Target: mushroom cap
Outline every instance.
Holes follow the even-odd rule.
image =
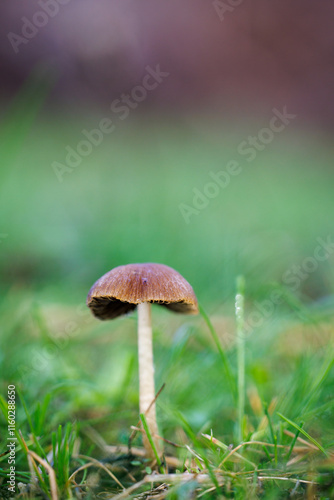
[[[160,304],[176,312],[188,314],[198,314],[198,308],[197,299],[191,286],[177,271],[163,264],[149,263],[139,263],[120,266],[113,269],[97,280],[90,290],[87,299],[87,305],[95,316],[102,320],[115,318],[134,310],[139,303],[147,302]]]

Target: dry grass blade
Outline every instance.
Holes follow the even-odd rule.
[[[318,451],[318,448],[313,444],[300,437],[297,437],[297,441],[298,441],[302,443],[309,448],[311,448],[316,451]],[[287,435],[294,438],[295,434],[285,429],[283,432]]]
[[[274,480],[289,481],[295,483],[313,484],[317,484],[313,481],[305,480],[293,478],[286,477],[266,476],[258,476],[258,480]],[[251,477],[247,479],[253,480],[253,477]]]
[[[143,480],[130,487],[118,495],[111,497],[106,498],[112,498],[115,500],[121,500],[129,498],[129,495],[144,485],[148,483],[161,483],[166,484],[171,483],[188,482],[194,480],[201,484],[210,483],[211,480],[209,475],[205,474],[193,474],[186,473],[182,474],[153,474],[145,476]]]
[[[89,462],[81,466],[72,473],[68,480],[68,484],[69,483],[75,478],[76,474],[83,470],[84,470],[92,466],[96,466],[97,465],[93,462]]]
[[[183,474],[154,474],[148,475],[141,481],[133,485],[116,496],[108,497],[106,498],[112,498],[116,500],[122,500],[130,497],[130,495],[143,486],[148,483],[160,483],[165,485],[191,481],[194,480],[198,483],[203,485],[211,483],[211,477],[207,474],[193,474],[185,473]],[[316,483],[311,480],[306,480],[280,476],[270,476],[260,475],[257,480],[276,480],[293,482],[294,484],[300,483],[313,485]],[[216,489],[216,487],[211,487],[197,496],[199,498]],[[254,480],[253,474],[246,478],[246,479],[251,481]],[[219,485],[222,486],[224,478],[220,477]]]
[[[187,472],[182,474],[155,474],[147,475],[144,479],[146,483],[154,483],[158,482],[165,483],[171,483],[186,482],[194,480],[201,484],[204,484],[211,481],[211,477],[207,474],[192,474]]]
[[[222,461],[219,465],[218,468],[219,468],[234,454],[241,448],[246,445],[252,445],[252,444],[265,446],[274,447],[276,446],[282,448],[287,448],[287,446],[281,445],[275,445],[271,443],[269,443],[258,441],[249,441],[239,444],[238,446],[231,450],[231,451]],[[240,458],[244,458],[240,455],[239,456]]]
[[[41,465],[48,471],[49,476],[50,486],[51,496],[52,500],[58,500],[57,487],[55,472],[51,465],[46,462],[45,460],[40,457],[34,452],[30,450],[28,450],[28,454]],[[36,468],[36,463],[35,466]]]
[[[195,451],[191,449],[189,445],[185,445],[185,448],[196,458],[202,463],[204,463],[204,462],[203,458],[199,455],[195,453]]]
[[[36,473],[37,467],[29,452],[27,452],[28,465],[30,473],[30,480],[29,484],[31,492],[34,493],[38,490],[37,485],[38,481],[38,477]]]
[[[308,453],[298,454],[287,462],[287,467],[290,467],[291,465],[295,465],[300,462],[304,461],[308,458],[312,456],[311,455],[313,452],[313,450],[308,450]]]
[[[128,496],[141,487],[145,484],[146,484],[145,477],[143,480],[133,485],[125,490],[121,493],[115,496],[106,497],[108,500],[108,498],[112,498],[115,500],[120,500],[129,498],[130,497]]]
[[[99,461],[91,457],[79,454],[77,457],[89,460],[89,463],[84,465],[79,468],[70,476],[69,481],[75,477],[75,474],[84,469],[95,465],[96,466],[103,469],[124,491],[126,489],[125,488],[115,475],[103,464]]]
[[[211,442],[223,449],[225,451],[226,451],[230,448],[225,445],[213,436],[206,434],[202,434],[202,436],[209,440]],[[241,455],[237,453],[235,453],[234,457],[239,460],[242,460],[249,464],[255,468],[256,467],[254,463],[249,460]]]

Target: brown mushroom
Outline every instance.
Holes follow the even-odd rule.
[[[163,449],[157,438],[158,432],[154,400],[155,396],[151,314],[150,303],[156,303],[164,306],[173,311],[188,314],[198,314],[197,299],[191,286],[177,271],[163,264],[144,263],[142,264],[132,264],[116,267],[101,277],[90,289],[87,299],[87,305],[96,317],[103,320],[112,319],[132,311],[137,307],[138,311],[138,346],[140,413],[146,414],[146,420],[156,448],[158,452]],[[154,459],[154,454],[146,435],[144,435],[144,446],[149,457]]]

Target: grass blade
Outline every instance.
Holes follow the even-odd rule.
[[[199,309],[200,313],[208,327],[220,355],[225,371],[226,376],[229,383],[232,395],[236,403],[237,400],[237,391],[235,381],[231,369],[229,362],[225,353],[220,343],[219,339],[215,330],[208,316],[201,305],[199,305]]]
[[[156,448],[151,434],[147,423],[145,415],[143,413],[139,415],[141,416],[140,417],[143,427],[148,439],[153,451],[158,465],[161,470],[162,468],[162,466],[161,461]]]
[[[20,391],[19,387],[16,387],[16,390],[20,399],[22,406],[23,406],[26,417],[31,431],[34,435],[35,434],[35,430],[33,424],[31,416],[29,412],[24,398],[23,397],[21,390]]]
[[[238,381],[238,431],[237,435],[240,442],[243,440],[244,415],[245,407],[245,349],[244,326],[244,299],[245,281],[243,277],[239,276],[237,279],[237,291],[235,299],[235,309],[237,333],[237,347]]]
[[[292,453],[294,447],[298,437],[300,433],[300,431],[298,428],[293,439],[288,453],[286,457],[286,462],[288,462]],[[305,422],[301,422],[300,426],[301,430]]]
[[[267,418],[271,436],[273,444],[274,444],[274,448],[275,464],[277,465],[278,456],[277,449],[277,437],[274,432],[272,422],[268,409],[268,406],[265,402],[264,407],[264,411]]]
[[[313,444],[322,452],[328,457],[328,455],[324,448],[313,438],[300,426],[291,420],[284,416],[278,412],[277,411],[277,415],[284,420],[301,433]]]

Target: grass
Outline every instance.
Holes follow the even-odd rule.
[[[102,145],[60,184],[50,167],[52,160],[61,160],[66,145],[78,143],[81,128],[93,128],[96,119],[90,115],[79,119],[55,116],[52,121],[43,116],[31,124],[45,92],[28,83],[5,124],[4,135],[10,139],[1,176],[1,233],[8,236],[1,240],[0,349],[1,396],[0,401],[0,498],[11,498],[6,485],[8,470],[7,385],[16,386],[16,498],[34,499],[153,498],[184,499],[200,498],[271,499],[291,498],[332,498],[334,494],[333,448],[334,444],[333,255],[321,262],[293,289],[282,276],[314,254],[317,239],[331,236],[332,184],[333,176],[327,146],[296,130],[276,140],[197,216],[187,226],[178,210],[179,203],[191,203],[193,187],[203,188],[211,170],[219,170],[235,156],[238,143],[261,126],[241,124],[234,136],[223,123],[218,131],[207,122],[207,135],[172,117],[156,122],[137,116]],[[139,261],[163,262],[181,271],[193,285],[201,305],[199,317],[172,314],[157,306],[153,308],[156,387],[162,389],[157,399],[158,422],[165,449],[157,468],[145,459],[138,427],[138,382],[135,314],[111,322],[97,322],[85,307],[85,297],[92,282],[115,265]],[[251,327],[250,319],[261,311],[261,320]],[[275,306],[270,302],[274,291],[282,298]],[[21,114],[23,119],[16,135],[14,126]],[[145,415],[140,416],[145,429]]]
[[[43,492],[51,499],[51,475],[45,464],[53,469],[56,480],[57,498],[111,498],[122,493],[125,498],[151,492],[163,498],[216,498],[222,496],[233,498],[288,498],[293,490],[297,498],[313,494],[317,498],[330,498],[333,493],[333,373],[328,341],[316,336],[316,349],[312,340],[299,345],[297,352],[286,354],[296,346],[293,336],[287,335],[287,318],[276,319],[279,323],[278,333],[263,340],[255,331],[244,343],[245,356],[237,355],[241,345],[237,339],[224,352],[234,383],[238,388],[237,405],[219,352],[209,333],[207,317],[178,318],[155,307],[155,351],[157,385],[167,384],[156,401],[161,435],[166,439],[164,456],[157,472],[152,477],[152,467],[143,457],[139,431],[127,450],[132,426],[137,426],[138,416],[137,367],[134,317],[129,317],[104,324],[91,320],[88,312],[80,316],[79,333],[70,336],[64,349],[52,342],[52,330],[43,338],[31,323],[36,313],[23,306],[24,314],[6,321],[5,326],[15,340],[15,346],[2,339],[1,351],[8,351],[3,364],[5,376],[3,387],[10,382],[17,386],[17,429],[20,433],[17,448],[17,480],[27,498],[43,498]],[[2,495],[5,499],[7,456],[1,456]],[[6,401],[1,398],[2,436],[6,436]],[[67,325],[69,311],[57,309],[58,322]],[[321,332],[327,320],[320,317],[312,327]],[[226,332],[219,330],[214,333],[221,347],[224,343]],[[173,334],[166,338],[166,321],[174,320]],[[299,323],[294,329],[307,331],[309,323]],[[50,312],[42,307],[38,313],[40,320]],[[3,307],[7,312],[11,297],[7,295]],[[39,366],[30,364],[38,351]],[[50,357],[47,367],[41,362],[48,352]],[[20,375],[24,359],[29,368]],[[312,307],[312,314],[322,315]],[[244,370],[244,383],[239,377]],[[56,353],[51,358],[52,346]],[[289,321],[294,324],[293,314]]]

